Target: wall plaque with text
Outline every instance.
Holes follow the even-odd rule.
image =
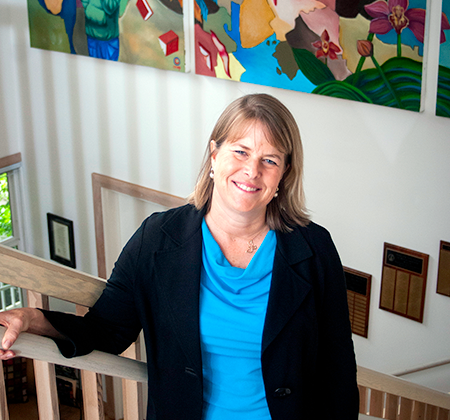
[[[350,319],[352,331],[353,333],[367,338],[368,334],[368,325],[370,301],[371,281],[371,275],[350,268],[344,267],[344,271],[346,279],[347,289],[347,295]]]
[[[383,267],[380,300],[380,308],[411,319],[419,322],[423,322],[423,313],[425,297],[428,263],[429,255],[386,243],[385,242],[384,247]]]
[[[439,265],[438,272],[437,289],[437,293],[450,297],[450,243],[442,241],[440,242]]]

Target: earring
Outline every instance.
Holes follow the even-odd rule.
[[[214,171],[212,167],[209,175],[211,179],[214,179]]]
[[[275,195],[274,193],[274,198],[278,197],[278,193],[279,189],[278,186]]]

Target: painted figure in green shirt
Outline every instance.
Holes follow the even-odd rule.
[[[117,61],[119,57],[119,16],[121,0],[81,0],[85,11],[85,19],[86,31],[88,42],[89,56]]]

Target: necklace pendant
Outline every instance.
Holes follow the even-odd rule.
[[[255,246],[252,239],[248,243],[248,248],[246,252],[249,253],[253,253],[257,248],[256,244]]]

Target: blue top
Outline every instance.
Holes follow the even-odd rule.
[[[232,267],[225,257],[203,219],[202,227],[203,241],[203,263],[200,294],[200,326],[203,368],[204,401],[203,420],[271,420],[267,404],[262,374],[261,361],[262,336],[271,282],[276,243],[276,234],[270,230],[246,269]]]

